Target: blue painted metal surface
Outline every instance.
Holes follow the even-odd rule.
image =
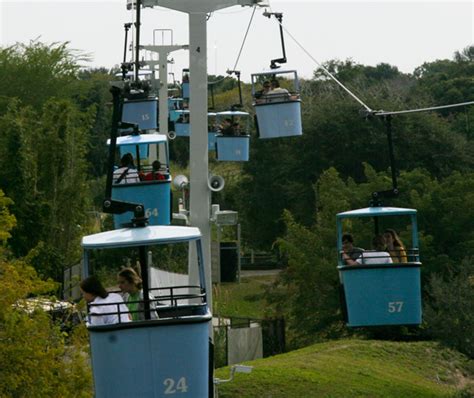
[[[209,396],[209,329],[212,318],[207,306],[205,291],[205,277],[202,254],[201,234],[198,228],[177,226],[150,226],[139,228],[128,228],[104,232],[83,237],[82,241],[84,270],[84,274],[88,276],[90,252],[99,249],[134,248],[138,247],[188,242],[196,247],[197,261],[191,265],[198,267],[199,285],[193,288],[202,293],[202,300],[197,304],[179,305],[179,300],[188,300],[185,293],[168,297],[175,297],[170,301],[159,305],[159,318],[154,320],[145,320],[126,323],[88,327],[90,340],[92,367],[94,379],[95,396],[103,398],[163,398],[176,395],[192,398],[205,398]],[[166,300],[166,296],[160,296],[160,301]],[[187,308],[194,309],[188,312]]]
[[[259,133],[259,137],[263,139],[283,137],[298,136],[302,135],[301,110],[301,105],[300,100],[290,100],[283,102],[279,102],[256,104],[255,108],[257,119]]]
[[[158,105],[157,98],[153,97],[154,98],[135,100],[128,100],[124,101],[123,105],[122,116],[122,121],[130,123],[134,123],[139,125],[139,129],[142,130],[157,129],[157,109]]]
[[[143,204],[145,209],[146,216],[149,217],[149,225],[169,225],[171,222],[171,178],[166,181],[150,181],[132,184],[121,184],[112,186],[112,198],[118,200],[135,203]],[[114,224],[115,228],[120,228],[125,223],[129,223],[133,216],[133,212],[124,212],[126,213],[114,215]]]
[[[370,267],[359,269],[347,269],[341,271],[347,306],[348,321],[347,325],[352,327],[382,325],[418,325],[422,322],[420,272],[420,267],[416,265],[410,267],[389,266],[381,267]]]
[[[208,397],[209,322],[169,325],[150,322],[148,327],[130,327],[125,329],[106,332],[89,329],[95,390],[96,397],[111,398],[151,398],[165,398],[171,396],[180,396],[192,398],[203,398]]]
[[[162,174],[167,178],[163,180],[144,181],[139,183],[121,184],[114,184],[112,187],[112,198],[118,200],[135,203],[144,204],[145,212],[149,219],[149,225],[169,225],[171,222],[171,176],[165,172],[169,166],[169,157],[167,136],[160,134],[142,134],[140,135],[130,135],[117,138],[117,147],[121,156],[126,153],[131,153],[135,161],[140,158],[140,170],[145,174],[151,172],[152,163],[160,152],[164,153],[164,158],[159,159],[164,169]],[[122,214],[114,214],[114,224],[115,228],[119,228],[125,223],[129,223],[133,216],[133,212],[126,212]],[[137,148],[139,149],[139,156],[137,155]],[[164,145],[164,150],[160,150]]]
[[[208,132],[208,151],[215,151],[216,149],[216,132]]]
[[[169,118],[170,121],[174,122],[178,119],[180,114],[178,111],[182,110],[183,106],[183,99],[181,98],[168,98]]]
[[[190,135],[190,123],[181,123],[175,122],[175,132],[177,136],[185,137],[189,137]]]
[[[408,263],[400,264],[353,266],[343,265],[342,256],[338,256],[338,267],[341,285],[344,291],[347,314],[347,325],[351,327],[366,326],[395,325],[419,325],[422,321],[420,270],[421,266],[418,249],[418,232],[416,215],[417,211],[413,209],[390,207],[369,207],[340,213],[336,215],[337,244],[338,254],[342,251],[343,220],[361,217],[367,217],[374,218],[408,216],[410,220],[412,240],[408,256]]]
[[[224,136],[220,134],[216,135],[216,139],[217,161],[249,161],[249,147],[250,137],[249,135],[239,136]]]
[[[191,132],[190,129],[190,111],[187,109],[183,110],[176,110],[175,114],[179,115],[175,122],[175,132],[177,136],[188,137],[189,137]]]
[[[134,159],[138,159],[137,152],[137,146],[135,145],[120,145],[119,148],[120,157],[121,157],[127,153],[131,153],[133,155]],[[148,157],[148,145],[146,144],[139,144],[138,147],[140,158]]]
[[[183,84],[182,82],[182,94],[183,98],[189,99],[190,97],[190,91],[189,84],[188,82],[184,82]]]
[[[299,82],[296,70],[283,70],[275,71],[273,70],[268,72],[255,73],[251,75],[253,103],[256,114],[258,127],[259,137],[263,139],[297,136],[302,135],[301,108]],[[286,83],[291,82],[292,86],[288,88],[278,88],[268,91],[261,91],[257,86],[261,84],[263,80],[279,80],[279,75]]]

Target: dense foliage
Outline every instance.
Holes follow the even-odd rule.
[[[86,338],[84,327],[78,329],[69,337],[42,308],[27,300],[32,295],[49,294],[55,287],[53,282],[40,279],[33,267],[23,260],[11,260],[8,252],[3,247],[15,222],[14,218],[10,213],[8,207],[11,203],[0,189],[0,243],[2,247],[0,254],[0,282],[2,289],[0,300],[0,397],[90,397],[91,379],[86,353]]]
[[[35,42],[29,46],[19,45],[0,51],[0,68],[3,80],[15,74],[14,84],[3,83],[1,91],[3,109],[0,107],[0,186],[13,202],[12,211],[18,222],[9,244],[15,256],[28,256],[40,274],[61,281],[63,269],[79,261],[79,240],[90,228],[91,195],[89,189],[91,176],[103,173],[104,145],[97,150],[97,135],[105,142],[105,135],[96,133],[104,128],[105,98],[104,88],[108,84],[104,77],[105,73],[79,73],[79,58],[68,49],[66,44],[48,46]],[[97,160],[99,172],[91,165],[91,159]]]

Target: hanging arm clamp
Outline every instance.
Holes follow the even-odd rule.
[[[392,134],[392,115],[383,116],[385,121],[388,144],[390,163],[392,182],[392,189],[388,190],[378,191],[372,193],[370,202],[370,206],[379,207],[383,205],[382,198],[393,198],[398,196],[399,192],[397,178],[397,171],[394,153]]]
[[[227,70],[226,73],[230,75],[234,74],[237,76],[238,84],[239,98],[239,102],[240,103],[231,105],[231,109],[233,112],[236,108],[237,109],[243,108],[243,103],[241,86],[241,82],[240,78],[241,72],[236,70]]]
[[[271,69],[275,69],[280,68],[281,65],[279,65],[287,62],[285,46],[284,38],[283,29],[282,23],[283,13],[279,13],[275,12],[274,13],[265,11],[263,14],[266,17],[271,18],[273,15],[278,20],[279,24],[279,28],[281,41],[282,51],[282,56],[281,58],[273,59],[270,61],[270,67]]]

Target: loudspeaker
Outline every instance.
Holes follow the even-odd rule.
[[[189,183],[188,178],[184,175],[177,175],[173,180],[173,185],[179,190],[181,190],[185,188]]]
[[[222,190],[224,188],[225,182],[224,178],[220,176],[216,175],[213,175],[209,177],[208,182],[208,186],[210,190],[214,192],[218,192]]]

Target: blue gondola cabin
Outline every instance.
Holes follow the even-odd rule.
[[[296,71],[292,70],[286,71],[274,71],[251,74],[253,103],[256,114],[257,126],[259,137],[263,139],[285,137],[298,136],[302,135],[301,110],[301,104],[298,79]]]
[[[180,111],[184,109],[184,103],[183,98],[172,97],[168,99],[169,117],[169,121],[172,122],[176,122],[176,121],[179,117],[179,112],[177,111]]]
[[[217,122],[219,126],[219,130],[216,136],[216,144],[217,154],[216,156],[218,161],[249,161],[249,146],[250,141],[249,128],[250,115],[246,112],[234,111],[217,112]]]
[[[190,135],[190,111],[186,109],[184,110],[177,110],[176,113],[178,117],[174,124],[176,136],[185,137],[189,137]]]
[[[122,121],[128,123],[137,124],[139,129],[143,131],[150,130],[156,130],[158,123],[158,99],[155,97],[147,97],[149,98],[141,99],[125,100],[123,104],[122,115]]]
[[[342,292],[342,307],[348,326],[352,327],[371,326],[406,325],[419,325],[422,319],[420,275],[420,266],[416,210],[392,207],[370,207],[337,214],[337,229],[338,267]],[[357,255],[357,259],[349,259],[347,254],[343,250],[343,227],[350,224],[357,218],[374,219],[376,234],[382,226],[386,228],[399,224],[401,219],[407,217],[410,221],[407,231],[411,236],[411,245],[405,248],[403,256],[390,253],[386,250],[366,250]]]
[[[207,398],[211,387],[209,333],[212,316],[207,305],[205,276],[203,266],[200,230],[194,227],[159,226],[113,230],[83,237],[83,277],[100,270],[114,278],[118,270],[117,258],[140,264],[143,283],[143,293],[138,303],[129,300],[120,304],[109,303],[106,308],[92,311],[88,304],[88,323],[95,396],[103,398],[153,397],[162,398],[177,395],[192,398]],[[114,314],[120,313],[115,323],[93,322],[91,317]],[[188,271],[195,266],[196,281],[191,280]],[[192,248],[196,255],[189,257]]]
[[[168,141],[165,135],[158,134],[127,135],[116,139],[121,161],[125,158],[132,158],[132,164],[120,164],[118,168],[114,170],[112,184],[112,198],[121,201],[144,204],[145,214],[149,219],[149,225],[169,225],[171,221],[171,176],[169,172],[169,160]],[[129,223],[133,215],[132,211],[121,214],[114,214],[115,229]]]

